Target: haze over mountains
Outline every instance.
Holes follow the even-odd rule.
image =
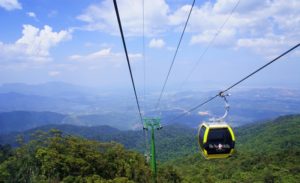
[[[69,124],[85,126],[92,126],[107,125],[124,130],[137,128],[139,124],[136,106],[132,93],[119,91],[110,92],[92,88],[88,88],[59,82],[53,82],[35,85],[29,85],[20,83],[8,84],[3,84],[0,88],[0,122],[1,128],[0,133],[7,133],[15,131],[22,131],[44,125],[53,124]],[[300,90],[292,89],[282,89],[268,88],[266,89],[247,89],[232,92],[229,98],[229,103],[231,107],[228,121],[234,126],[238,126],[249,123],[276,117],[280,115],[295,114],[300,112]],[[214,95],[217,91],[206,92],[196,91],[184,91],[186,92],[168,93],[164,96],[160,107],[162,120],[163,125],[179,123],[195,128],[201,120],[206,120],[211,117],[222,115],[224,111],[224,105],[222,100],[217,100],[202,108],[179,119],[174,121],[169,120],[203,101],[209,97]],[[144,106],[143,96],[140,98],[143,111],[146,107],[145,116],[156,116],[160,113],[155,111],[153,107],[157,99],[157,93],[153,92],[146,95],[147,106]]]
[[[286,182],[294,182],[299,179],[298,173],[299,167],[299,148],[297,128],[300,119],[299,115],[284,116],[275,120],[264,120],[288,114],[299,114],[300,108],[300,90],[267,88],[268,89],[249,89],[232,92],[229,101],[231,107],[228,119],[229,123],[236,127],[235,129],[237,140],[237,152],[232,159],[217,161],[206,161],[200,158],[196,137],[197,132],[195,128],[202,121],[214,116],[222,115],[224,111],[224,102],[220,99],[216,100],[204,107],[177,120],[171,121],[171,119],[212,96],[218,91],[192,91],[172,93],[168,93],[163,98],[160,109],[162,118],[163,130],[155,131],[157,159],[159,163],[160,173],[165,170],[170,170],[181,176],[185,182],[198,182],[202,180],[206,182],[216,182],[226,180],[230,182],[242,180],[238,182],[269,180],[276,180]],[[86,138],[90,140],[109,143],[114,142],[122,144],[127,149],[139,152],[140,156],[145,152],[143,130],[129,130],[139,127],[137,109],[132,93],[120,92],[108,92],[61,83],[47,83],[39,85],[13,84],[4,85],[0,87],[0,142],[2,151],[11,146],[14,148],[10,152],[17,152],[22,142],[34,142],[38,136],[52,129],[60,130],[66,139],[75,136]],[[146,108],[145,116],[155,116],[159,113],[153,107],[157,99],[157,93],[154,92],[146,96],[147,106],[143,105],[143,97],[141,97],[142,109]],[[8,171],[5,165],[11,163],[15,166],[10,158],[6,158],[5,162],[1,164],[3,170]],[[28,157],[28,153],[22,150],[24,157]],[[84,150],[90,153],[90,148]],[[275,138],[280,134],[281,138]],[[52,161],[59,155],[55,155]],[[36,157],[35,153],[31,157]]]

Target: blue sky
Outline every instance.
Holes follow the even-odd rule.
[[[54,81],[61,81],[75,84],[106,88],[131,88],[130,79],[118,28],[112,1],[108,0],[97,1],[93,0],[78,1],[67,0],[0,0],[0,83],[21,82],[33,84]],[[179,85],[190,75],[182,89],[221,89],[234,82],[296,44],[300,42],[300,1],[296,0],[285,1],[281,0],[264,0],[240,1],[234,13],[230,17],[230,13],[238,0],[198,1],[197,1],[185,34],[167,87],[167,91],[179,90]],[[145,0],[145,57],[143,57],[142,0],[118,0],[119,8],[134,74],[135,80],[139,89],[143,88],[143,65],[146,60],[146,87],[150,90],[160,89],[169,67],[181,32],[191,4],[192,0]],[[250,80],[244,83],[241,87],[279,87],[300,88],[300,48],[260,73]],[[207,52],[201,57],[202,53],[208,47]],[[219,35],[212,41],[219,29]],[[220,27],[228,20],[221,30]]]

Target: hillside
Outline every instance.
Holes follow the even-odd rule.
[[[32,139],[32,133],[33,135],[35,131],[42,131],[47,132],[51,130],[52,129],[56,129],[64,132],[64,135],[70,135],[75,136],[84,137],[88,139],[94,139],[95,135],[99,135],[101,136],[103,140],[101,141],[111,141],[109,140],[104,140],[107,138],[113,136],[120,133],[121,131],[115,128],[113,128],[109,126],[100,126],[92,127],[80,126],[65,124],[49,124],[51,125],[47,125],[38,127],[22,132],[15,132],[7,134],[1,135],[0,136],[0,144],[9,144],[15,147],[19,145],[18,144],[16,140],[19,136],[25,137],[24,138],[26,142]]]
[[[296,119],[300,118],[299,116],[285,116],[271,121],[261,122],[256,124],[240,127],[235,129],[237,140],[237,150],[242,151],[258,152],[267,151],[277,151],[282,149],[279,147],[295,147],[299,146],[297,127],[287,129],[288,126],[295,126],[299,125]],[[48,131],[53,128],[63,131],[65,134],[79,136],[90,139],[107,142],[114,141],[123,144],[128,149],[132,149],[144,153],[145,146],[143,138],[144,138],[142,131],[123,131],[107,126],[96,126],[92,127],[78,126],[67,124],[60,125],[47,125],[28,130],[21,133],[13,133],[0,136],[0,143],[4,144],[6,143],[16,145],[16,140],[18,135],[22,135],[28,140],[33,132],[37,130]],[[164,127],[162,130],[156,131],[156,146],[158,159],[161,161],[165,161],[184,156],[191,155],[194,153],[198,152],[197,136],[197,130],[180,124],[172,124]],[[280,134],[281,138],[273,138]],[[257,149],[252,147],[260,147]]]
[[[252,126],[248,126],[236,129],[237,139],[237,152],[232,158],[224,160],[204,160],[199,153],[186,157],[182,157],[168,162],[167,165],[174,165],[183,177],[185,182],[268,182],[298,182],[300,175],[300,136],[299,132],[300,120],[300,115],[296,116],[287,116],[278,118],[275,120]]]
[[[6,182],[10,183],[19,182],[63,182],[67,183],[80,182],[99,182],[122,183],[142,182],[147,183],[152,181],[150,168],[146,163],[142,155],[132,151],[125,150],[120,144],[110,143],[101,143],[71,136],[63,136],[61,132],[57,130],[51,130],[48,134],[40,131],[35,133],[35,140],[29,142],[14,150],[9,150],[7,146],[0,146],[0,182]],[[179,182],[180,178],[173,169],[162,170],[158,176],[158,182]]]
[[[23,132],[0,135],[0,144],[10,144],[13,146],[17,146],[18,144],[16,140],[19,136],[23,136],[26,142],[33,138],[32,137],[31,134],[38,130],[45,131],[49,131],[52,129],[57,129],[63,131],[65,135],[70,135],[83,137],[88,139],[100,141],[105,142],[117,142],[122,144],[128,149],[132,149],[137,151],[143,153],[145,148],[143,132],[141,131],[122,131],[112,127],[108,126],[93,126],[95,127],[78,126],[67,124],[56,124],[54,125],[47,125],[27,130]],[[156,146],[158,159],[164,161],[172,159],[179,156],[183,156],[197,152],[197,143],[195,139],[196,130],[183,125],[177,125],[172,125],[166,126],[161,130],[156,132],[156,136],[157,142]]]
[[[235,129],[237,138],[236,149],[236,153],[232,158],[223,160],[205,160],[198,151],[196,135],[196,130],[182,125],[173,125],[165,126],[162,130],[156,131],[156,141],[157,157],[159,161],[159,169],[163,172],[171,167],[175,167],[176,172],[183,178],[183,182],[266,182],[295,182],[299,179],[300,165],[300,135],[298,131],[300,123],[300,115],[291,115],[277,118],[277,119],[256,124],[240,127]],[[93,140],[109,142],[114,141],[125,145],[126,149],[131,149],[143,153],[144,147],[143,134],[139,131],[122,131],[108,126],[88,127],[82,127],[70,125],[49,125],[26,131],[23,135],[27,138],[36,130],[48,131],[53,128],[59,129],[65,132],[66,135],[73,135],[86,137]],[[6,136],[7,139],[12,139],[17,137],[19,133],[12,136]]]
[[[237,128],[237,134],[239,138],[238,140],[239,142],[238,147],[240,151],[251,152],[249,153],[277,152],[285,150],[287,151],[292,150],[300,150],[300,136],[299,132],[300,124],[300,115],[290,115],[288,116],[283,116],[276,119],[275,120],[260,124],[255,124],[250,126],[246,126],[242,128]]]

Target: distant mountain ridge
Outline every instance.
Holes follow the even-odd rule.
[[[87,127],[91,127],[104,126],[109,124],[117,129],[117,128],[122,129],[126,129],[127,123],[118,123],[119,120],[112,114],[109,115],[91,114],[74,116],[70,115],[53,112],[45,111],[38,112],[34,111],[13,111],[11,112],[0,112],[0,134],[15,132],[20,132],[39,127],[47,125],[54,125],[71,124],[77,126],[81,126],[82,128]],[[123,116],[120,115],[124,121],[131,116]],[[127,126],[127,131],[129,128]]]
[[[27,130],[41,126],[51,124],[61,124],[61,123],[66,116],[66,115],[56,113],[52,112],[39,112],[19,111],[15,111],[13,112],[4,112],[0,113],[0,124],[1,128],[0,129],[0,134],[3,133],[15,132],[19,132]]]
[[[8,92],[10,93],[1,93],[0,96],[0,111],[6,112],[17,111],[36,111],[38,112],[49,111],[49,109],[56,109],[51,112],[59,111],[63,112],[73,107],[76,103],[70,100],[66,99],[52,98],[52,97],[36,95],[32,94],[23,94],[12,92]]]
[[[0,86],[0,112],[25,111],[33,111],[40,112],[49,111],[68,115],[62,123],[74,124],[78,125],[87,126],[110,125],[123,130],[127,130],[135,128],[139,122],[138,114],[134,97],[131,93],[127,93],[123,91],[105,92],[92,88],[88,88],[60,82],[51,82],[49,83],[31,85],[19,83],[4,84]],[[257,89],[246,89],[234,91],[229,98],[230,110],[227,120],[232,126],[240,126],[245,124],[272,118],[282,115],[295,114],[300,113],[300,90],[273,88],[259,88]],[[186,113],[190,108],[212,96],[218,91],[205,92],[201,91],[184,91],[182,92],[171,92],[166,94],[160,107],[161,111],[161,119],[165,125],[176,123],[181,123],[196,128],[199,123],[212,117],[217,117],[223,115],[224,111],[224,106],[223,101],[218,99],[190,113]],[[146,104],[142,109],[145,116],[157,116],[157,111],[152,107],[158,96],[155,92],[147,94],[147,101],[140,101]],[[185,113],[180,119],[172,120],[175,117]]]

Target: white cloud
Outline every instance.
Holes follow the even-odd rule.
[[[17,1],[19,0],[0,0],[0,7],[1,7],[9,11],[17,9],[22,9],[22,5]]]
[[[105,63],[109,62],[116,63],[114,64],[119,65],[122,63],[126,63],[124,62],[125,58],[125,54],[122,52],[113,52],[112,53],[111,48],[106,48],[95,52],[84,55],[76,54],[69,56],[69,60],[73,61],[84,62],[102,62],[100,63],[107,62]],[[133,53],[129,54],[130,61],[133,62],[140,60],[142,58],[142,54],[138,53]]]
[[[214,45],[219,45],[237,49],[246,47],[254,51],[267,57],[276,55],[280,53],[279,50],[283,50],[288,48],[295,43],[295,40],[300,40],[300,1],[296,0],[292,0],[287,3],[283,0],[272,1],[266,0],[240,1],[239,5],[226,24],[222,27],[233,7],[237,4],[237,0],[218,0],[214,2],[211,1],[195,7],[193,11],[187,31],[193,34],[190,43],[193,44],[203,44],[205,45],[212,40],[214,36],[221,27],[223,28],[218,34],[214,42]],[[180,13],[177,12],[173,14],[180,16]],[[178,11],[183,11],[179,9]]]
[[[113,34],[119,35],[119,32],[114,8],[112,0],[105,0],[100,3],[91,5],[80,15],[76,18],[86,23],[84,29],[89,30],[98,30],[107,32]],[[142,0],[133,0],[129,1],[125,0],[118,0],[118,6],[122,23],[126,36],[140,36],[142,33]],[[168,19],[169,7],[164,0],[153,0],[149,1],[145,1],[145,31],[146,35],[153,35],[164,31],[168,23]]]
[[[256,52],[265,56],[269,59],[270,59],[282,52],[295,45],[298,43],[297,40],[287,40],[289,39],[285,36],[271,35],[266,35],[266,37],[262,38],[243,38],[238,40],[237,43],[237,47],[241,47],[253,49]]]
[[[36,18],[36,14],[33,12],[28,12],[26,13],[29,17]]]
[[[199,110],[198,115],[203,116],[209,116],[210,114],[210,112],[208,111],[200,111]]]
[[[99,51],[92,53],[91,53],[87,55],[81,55],[77,54],[73,55],[70,56],[69,59],[75,61],[96,61],[101,59],[102,60],[103,58],[107,58],[115,54],[111,53],[111,49],[109,48],[106,49],[103,49]]]
[[[235,6],[238,0],[218,0],[205,2],[194,7],[187,29],[186,34],[192,34],[190,41],[191,45],[200,44],[206,44],[211,41],[216,34],[218,34],[214,41],[213,45],[223,46],[227,48],[245,48],[245,40],[254,42],[258,40],[269,39],[271,34],[277,43],[281,39],[285,40],[284,43],[269,45],[273,51],[285,48],[294,43],[294,40],[300,40],[300,0],[290,0],[288,3],[284,0],[278,0],[274,1],[266,0],[240,1],[234,13],[228,18],[230,13]],[[165,0],[154,0],[152,1],[145,1],[145,28],[146,36],[160,37],[169,35],[162,34],[168,31],[181,31],[186,19],[191,6],[186,4],[172,10]],[[76,18],[86,23],[84,27],[85,30],[97,30],[106,32],[115,35],[119,35],[114,7],[111,0],[105,0],[98,4],[93,4],[83,11],[83,13]],[[141,36],[142,32],[142,0],[136,0],[129,1],[123,0],[119,0],[118,4],[123,27],[126,36]],[[247,48],[256,52],[260,53],[264,47],[260,47],[260,45],[248,44]],[[227,21],[225,25],[222,24]]]
[[[150,44],[149,42],[149,47],[152,48],[161,48],[165,46],[165,43],[163,39],[153,39],[155,38],[151,39]]]
[[[59,76],[61,73],[58,71],[49,71],[48,74],[49,76],[54,77]]]
[[[130,54],[128,55],[131,60],[131,61],[135,61],[139,60],[144,56],[140,53],[133,53],[135,54]]]
[[[268,7],[269,1],[262,0],[258,0],[244,1],[240,0],[240,2],[237,1],[239,0],[218,0],[214,5],[213,10],[214,12],[221,13],[225,13],[225,14],[231,11],[234,6],[238,3],[238,9],[235,10],[235,12],[242,13],[247,13],[255,11],[262,8],[266,8],[267,5]]]
[[[214,38],[214,37],[218,36],[218,33],[214,30],[206,30],[208,31],[203,31],[203,32],[197,35],[192,36],[190,43],[193,44],[201,43],[205,43],[207,44],[211,42]],[[214,44],[217,45],[228,45],[228,43],[232,43],[235,37],[235,30],[233,29],[226,29],[222,31],[222,36],[217,39],[215,39]]]
[[[169,24],[172,25],[177,25],[185,23],[187,16],[191,8],[191,5],[185,5],[181,7],[172,14],[169,17]]]
[[[47,25],[46,24],[42,30],[31,25],[23,25],[22,37],[12,44],[7,44],[0,42],[0,57],[2,61],[32,61],[43,62],[51,60],[49,52],[51,48],[55,46],[59,43],[63,41],[67,40],[71,38],[71,32],[64,30],[58,32],[54,32],[50,26]]]

